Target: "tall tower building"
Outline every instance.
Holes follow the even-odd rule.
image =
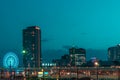
[[[71,66],[79,66],[86,62],[86,50],[82,48],[77,48],[73,47],[69,49],[69,53],[71,61],[71,63],[70,61]]]
[[[39,27],[37,26],[29,26],[31,27],[27,27],[27,28],[23,30],[23,61],[24,67],[32,67],[32,68],[36,67],[40,67],[41,65],[41,31]]]

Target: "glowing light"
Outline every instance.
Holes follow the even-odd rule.
[[[68,75],[70,75],[69,71],[67,74]]]
[[[97,62],[93,63],[96,65],[94,66],[99,66],[99,63]]]
[[[5,68],[9,68],[10,67],[14,68],[18,67],[19,63],[19,60],[16,54],[12,52],[10,52],[6,54],[3,59],[3,65]]]
[[[26,52],[27,51],[23,50],[22,53],[25,54]]]
[[[38,72],[38,77],[42,77],[43,76],[43,72]]]
[[[42,69],[42,73],[44,70],[45,69]]]
[[[38,72],[38,74],[43,74],[43,72]]]
[[[47,76],[48,76],[49,73],[48,72],[44,72],[44,75]]]
[[[41,28],[38,27],[36,27],[34,28],[39,30]]]

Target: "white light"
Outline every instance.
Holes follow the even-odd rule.
[[[70,75],[69,71],[67,74],[68,75]]]
[[[98,62],[93,63],[96,65],[94,66],[99,66]]]
[[[39,30],[41,28],[38,27],[36,27],[34,28]]]

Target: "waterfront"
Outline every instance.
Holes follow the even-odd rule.
[[[120,70],[119,68],[107,67],[99,67],[97,71],[96,67],[43,67],[41,68],[33,68],[27,69],[21,68],[17,69],[13,69],[10,71],[7,69],[1,69],[0,72],[0,80],[60,80],[58,79],[63,80],[81,80],[79,79],[84,78],[86,77],[91,79],[92,80],[96,80],[98,75],[98,80],[119,80]]]

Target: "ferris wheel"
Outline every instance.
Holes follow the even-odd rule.
[[[19,60],[16,54],[12,52],[9,52],[4,56],[3,61],[3,66],[6,68],[10,68],[8,67],[14,68],[18,67],[19,63]]]

